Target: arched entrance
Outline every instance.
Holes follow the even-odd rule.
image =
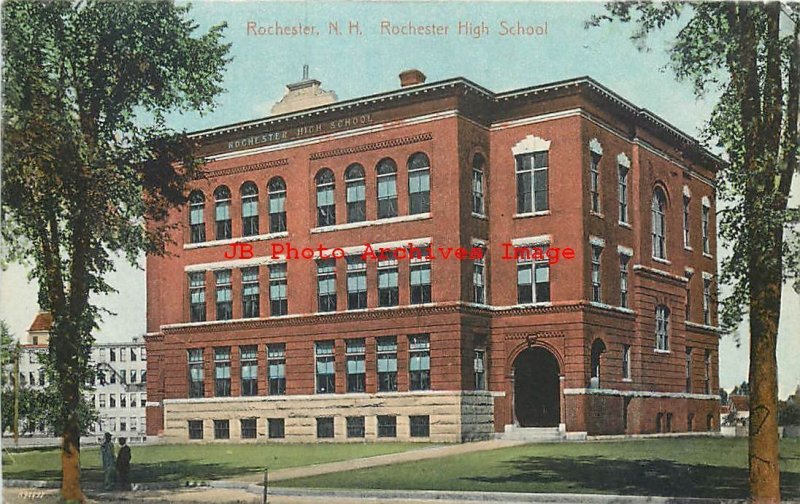
[[[514,362],[514,407],[515,417],[520,427],[554,427],[559,425],[560,417],[560,397],[559,368],[558,361],[552,353],[544,348],[534,347],[525,350],[518,355]]]

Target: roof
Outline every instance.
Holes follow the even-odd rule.
[[[52,326],[53,321],[52,316],[50,312],[39,312],[34,319],[28,331],[29,332],[49,332]]]
[[[730,395],[729,400],[732,404],[736,411],[739,412],[749,411],[749,397],[745,395]]]

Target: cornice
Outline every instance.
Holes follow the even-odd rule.
[[[247,172],[256,171],[283,166],[287,166],[289,164],[288,157],[279,159],[251,164],[243,165],[229,168],[213,170],[203,171],[203,175],[207,178],[211,178],[223,176],[227,176]]]
[[[378,142],[363,144],[351,147],[334,149],[326,151],[316,152],[312,153],[309,157],[310,160],[317,160],[334,157],[390,148],[432,140],[434,135],[430,132],[410,136],[390,139]]]

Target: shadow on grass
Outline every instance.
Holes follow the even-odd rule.
[[[639,495],[681,497],[746,498],[748,491],[748,470],[744,468],[681,464],[673,461],[659,460],[623,460],[591,457],[556,458],[550,457],[524,457],[506,463],[508,475],[489,477],[478,476],[463,479],[469,481],[502,485],[562,486],[569,485],[582,488],[586,493],[608,493],[624,495]],[[782,494],[785,499],[796,499],[800,497],[800,473],[783,471],[781,475]],[[547,491],[537,488],[529,491]]]

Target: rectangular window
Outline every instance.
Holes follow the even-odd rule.
[[[116,360],[116,349],[112,348],[109,349],[110,355],[110,360],[111,362],[115,362]]]
[[[525,213],[549,210],[548,177],[548,151],[541,151],[528,154],[517,155],[515,158],[516,164],[517,188],[517,213]]]
[[[619,219],[619,223],[628,223],[628,178],[629,168],[624,165],[620,164],[618,166],[618,193],[619,203],[618,201]]]
[[[337,306],[336,289],[336,264],[335,259],[326,259],[317,261],[318,308],[319,312],[329,312],[336,311]]]
[[[271,316],[280,316],[288,314],[287,283],[287,265],[285,263],[270,265],[269,272],[270,306]]]
[[[430,212],[430,169],[428,166],[414,167],[409,166],[408,176],[409,192],[409,214],[412,215],[422,213]]]
[[[411,304],[422,304],[431,302],[431,267],[429,259],[424,259],[430,255],[428,247],[422,247],[421,259],[411,259],[410,272],[410,298]]]
[[[685,366],[685,391],[691,393],[692,391],[692,347],[686,347]]]
[[[430,337],[426,334],[415,335],[409,336],[409,369],[410,379],[409,390],[430,390]]]
[[[190,210],[190,239],[191,243],[205,242],[206,238],[204,218],[204,211],[205,205],[203,197],[200,193],[193,193],[192,197],[198,194],[199,198],[195,197],[190,198],[190,202],[189,206]]]
[[[317,438],[334,438],[334,419],[331,417],[320,417],[316,419],[317,427]]]
[[[112,408],[116,408],[117,406],[116,394],[109,394],[109,407]]]
[[[335,393],[335,366],[334,345],[334,341],[315,342],[316,370],[316,393],[321,394],[330,394]]]
[[[106,406],[106,395],[101,393],[100,395],[99,393],[99,408],[105,408]]]
[[[134,348],[130,348],[130,361],[133,362],[137,361],[136,349]]]
[[[220,270],[215,272],[216,282],[216,320],[228,320],[232,319],[232,295],[231,270]]]
[[[268,432],[268,438],[273,439],[281,439],[285,437],[285,420],[282,418],[271,418],[267,420]]]
[[[204,376],[203,353],[203,349],[188,349],[188,356],[189,378],[189,398],[197,398],[204,397]]]
[[[253,396],[258,395],[258,374],[257,351],[257,345],[245,346],[240,347],[241,381],[241,396]]]
[[[628,283],[628,265],[630,258],[630,256],[624,254],[620,254],[620,306],[627,309],[629,306],[628,292],[629,288]]]
[[[627,380],[631,378],[631,345],[623,345],[622,360],[622,378]]]
[[[224,194],[217,197],[215,205],[215,229],[216,233],[215,236],[217,240],[231,239],[232,233],[230,210],[230,194],[226,190]]]
[[[397,391],[397,346],[396,337],[392,336],[377,338],[376,345],[377,367],[378,391],[383,392],[390,392]]]
[[[365,339],[352,339],[346,341],[346,362],[347,384],[347,392],[358,393],[362,393],[366,391],[365,382],[366,371],[365,368]]]
[[[474,352],[474,359],[473,364],[475,383],[475,390],[486,390],[486,370],[485,365],[486,353],[484,349],[476,349]]]
[[[591,211],[595,213],[600,213],[600,200],[599,185],[600,184],[599,163],[602,155],[591,151],[590,156],[590,197]]]
[[[127,396],[123,393],[124,394],[120,394],[120,407],[122,408],[126,408],[127,406]]]
[[[335,188],[331,177],[330,182],[319,181],[317,187],[317,204],[318,226],[330,226],[335,225],[336,221],[335,216]],[[332,173],[328,172],[332,178]]]
[[[396,416],[378,415],[377,418],[377,437],[385,437],[392,438],[396,437]]]
[[[410,426],[410,437],[430,437],[430,423],[429,416],[425,415],[426,416],[409,416]]]
[[[242,439],[254,439],[257,437],[257,433],[256,424],[257,420],[254,418],[250,418],[246,419],[240,419],[240,430]]]
[[[601,277],[601,261],[602,247],[593,244],[591,247],[592,252],[591,261],[591,283],[592,287],[591,296],[592,301],[597,302],[602,302]]]
[[[129,403],[131,408],[136,408],[137,406],[137,402],[136,395],[131,393]],[[144,405],[145,404],[142,404],[142,408]]]
[[[189,439],[194,440],[199,440],[203,439],[203,420],[188,420],[188,429]]]
[[[259,290],[259,267],[241,268],[242,284],[242,292],[243,314],[243,318],[258,318],[260,315]]]
[[[710,242],[709,227],[710,207],[706,205],[702,206],[701,222],[701,226],[703,246],[703,254],[710,254]]]
[[[269,207],[270,233],[286,232],[287,228],[286,213],[285,209],[286,195],[285,186],[271,182],[269,190]]]
[[[119,357],[121,362],[125,362],[127,361],[127,357],[126,350],[124,347],[119,349]]]
[[[472,174],[472,212],[480,215],[484,215],[485,211],[484,186],[484,172],[480,169],[474,167]]]
[[[193,272],[189,274],[190,315],[190,322],[201,322],[206,320],[205,285],[205,272]],[[115,361],[115,352],[111,348],[111,354],[114,358],[110,360]]]
[[[707,350],[706,349],[704,359],[704,394],[711,394],[711,366],[712,365],[711,358],[711,351]]]
[[[141,349],[141,360],[143,361],[147,360],[146,351],[146,350],[143,346]]]
[[[226,397],[231,395],[231,376],[230,347],[216,347],[214,351],[215,381],[215,397]]]
[[[550,302],[549,264],[547,256],[548,245],[539,245],[527,249],[531,253],[522,253],[518,255],[517,262],[517,278],[518,304],[526,304],[544,302]]]
[[[268,371],[269,395],[284,395],[286,392],[285,361],[285,344],[269,344],[267,347],[267,359]]]
[[[397,198],[396,173],[391,173],[379,174],[377,178],[377,185],[378,195],[377,199],[378,209],[378,219],[394,217],[397,216]]]
[[[398,269],[398,262],[392,255],[384,259],[379,261],[377,266],[378,270],[378,294],[379,306],[383,307],[396,306],[399,304]]]
[[[711,279],[707,278],[703,278],[703,320],[705,325],[711,325]]]
[[[485,252],[481,252],[481,257],[474,260],[473,263],[473,302],[480,304],[486,304],[485,281],[485,261],[484,263]]]
[[[686,196],[683,196],[683,234],[684,248],[691,249],[690,236],[690,198]]]
[[[363,170],[359,171],[360,167],[359,165],[351,173],[349,168],[345,175],[346,181],[346,194],[347,216],[347,222],[362,222],[366,220],[366,188]]]
[[[120,431],[126,431],[127,429],[127,422],[125,418],[123,417],[121,418],[120,419],[120,424],[119,422],[120,427]]]
[[[346,417],[346,421],[347,435],[348,438],[365,438],[365,418],[362,416],[356,416],[354,417]]]
[[[656,349],[662,351],[669,351],[668,333],[669,311],[663,304],[656,307],[656,329],[655,333],[656,345]]]
[[[214,439],[229,439],[230,435],[229,420],[214,420]]]
[[[693,272],[689,271],[685,271],[685,277],[687,278],[686,289],[685,314],[686,320],[691,320],[691,285],[693,276]]]
[[[348,310],[364,309],[367,308],[367,284],[366,263],[362,257],[357,255],[351,255],[346,258],[347,266],[347,281],[348,303]]]
[[[146,370],[142,369],[141,371],[140,369],[140,383],[146,383]]]

